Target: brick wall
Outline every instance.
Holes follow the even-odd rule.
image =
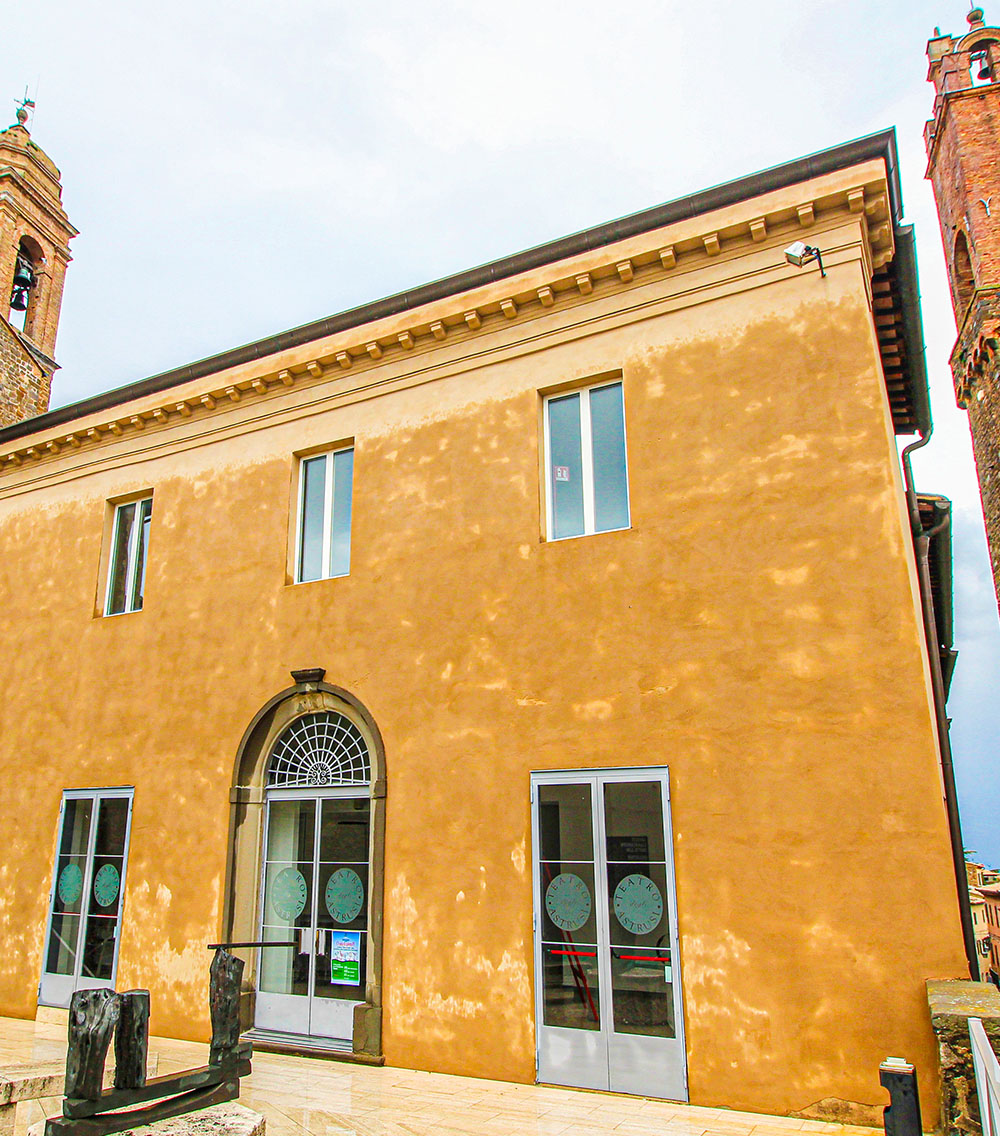
[[[959,304],[954,273],[954,247],[958,230],[966,231],[977,285],[1000,282],[1000,165],[996,161],[1000,140],[1000,83],[971,89],[950,96],[942,106],[930,150],[929,176],[934,188],[957,322],[961,324],[965,306]],[[990,216],[983,202],[990,202]]]
[[[929,161],[927,175],[933,185],[959,337],[951,357],[957,401],[967,407],[990,551],[995,588],[1000,598],[1000,354],[1000,164],[995,157],[1000,150],[1000,81],[973,87],[968,53],[953,50],[957,41],[944,38],[929,44],[930,76],[937,92],[933,120],[926,125],[925,136]],[[961,245],[960,234],[965,234],[974,280],[962,282],[961,257],[956,264],[956,242]],[[1000,73],[999,47],[989,49],[995,75]],[[984,28],[984,39],[994,33]]]
[[[36,272],[36,285],[31,290],[23,331],[43,353],[50,358],[54,355],[65,272],[70,261],[69,242],[76,233],[63,208],[59,170],[33,141],[24,126],[16,124],[0,132],[0,315],[7,315],[8,301],[18,250],[23,240]]]
[[[987,378],[977,383],[968,406],[969,421],[986,526],[995,588],[1000,596],[1000,392],[995,369]]]
[[[0,319],[0,426],[9,425],[44,412],[48,408],[50,388],[50,378],[32,358],[7,325]]]

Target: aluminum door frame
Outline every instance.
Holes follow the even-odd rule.
[[[578,1087],[601,1089],[681,1101],[689,1099],[683,1000],[683,970],[680,957],[668,766],[641,767],[533,771],[530,776],[530,795],[532,850],[532,892],[535,999],[536,1079]],[[663,813],[665,862],[673,979],[675,1038],[658,1038],[647,1035],[617,1034],[614,1029],[604,804],[602,785],[615,782],[659,782]],[[590,784],[594,851],[601,1028],[597,1031],[576,1030],[544,1025],[544,989],[542,962],[539,811],[536,791],[543,784]],[[557,1072],[542,1054],[543,1030],[564,1064],[572,1068],[572,1077],[542,1077],[543,1071]],[[673,1046],[680,1060],[666,1072],[656,1054],[649,1054],[648,1050]],[[604,1075],[599,1065],[603,1055]]]
[[[590,813],[594,862],[595,892],[599,887],[598,841],[600,837],[595,804],[596,783],[591,770],[531,775],[533,942],[535,973],[535,1046],[536,1080],[582,1088],[608,1091],[610,1087],[605,1009],[601,995],[605,980],[601,963],[601,941],[607,941],[606,925],[607,911],[602,911],[598,896],[594,897],[598,962],[598,1001],[600,1016],[600,1030],[585,1030],[544,1024],[544,979],[542,943],[543,914],[541,904],[540,851],[540,811],[538,807],[538,789],[543,784],[563,785],[588,784],[590,791]],[[548,1054],[543,1055],[543,1030],[546,1044],[555,1051],[550,1060]],[[560,1072],[564,1068],[571,1069],[574,1075],[569,1079]]]
[[[270,805],[271,801],[315,800],[313,870],[313,882],[310,909],[309,973],[308,990],[305,995],[270,993],[259,989],[262,969],[258,961],[256,980],[254,1023],[256,1028],[306,1036],[314,1036],[352,1042],[354,1008],[364,1002],[334,999],[316,999],[315,994],[316,957],[319,892],[318,881],[322,804],[325,799],[370,799],[370,786],[360,786],[369,789],[369,794],[358,792],[356,786],[315,787],[266,790],[265,795],[265,820],[262,830],[260,865],[258,930],[263,937],[268,838],[270,822]],[[370,936],[370,894],[371,828],[369,834],[369,893],[366,897],[366,933]],[[314,1017],[323,1032],[313,1031]],[[317,1002],[331,1003],[317,1008]]]
[[[68,1008],[73,993],[79,989],[115,988],[125,901],[125,892],[135,787],[127,786],[116,787],[64,790],[61,798],[48,913],[46,925],[38,990],[38,1004]],[[119,907],[115,933],[115,946],[111,980],[84,978],[81,972],[87,917],[90,909],[94,854],[96,843],[99,802],[103,798],[128,800],[120,882]],[[59,975],[45,971],[49,948],[58,878],[58,863],[67,801],[91,798],[96,806],[92,815],[86,857],[82,896],[86,897],[86,914],[81,903],[75,971],[73,975]]]
[[[617,1033],[614,1028],[612,998],[610,932],[602,961],[607,965],[607,988],[609,992],[608,1047],[610,1090],[685,1102],[689,1099],[683,1000],[683,968],[681,964],[672,829],[669,770],[666,766],[599,771],[597,778],[599,788],[609,783],[651,782],[660,784],[664,834],[664,861],[667,893],[664,898],[669,917],[675,1038],[666,1038],[650,1035]],[[598,813],[603,864],[602,901],[607,913],[610,908],[610,897],[607,893],[608,872],[605,811],[603,793]],[[675,1059],[662,1060],[672,1049]]]

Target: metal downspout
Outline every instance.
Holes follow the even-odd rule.
[[[946,701],[937,630],[932,596],[929,563],[930,539],[949,525],[949,517],[925,533],[921,522],[910,462],[910,454],[928,443],[933,431],[932,425],[920,439],[904,448],[901,455],[908,508],[913,535],[924,624],[931,674],[940,753],[940,761],[952,854],[966,956],[972,981],[979,981],[979,968],[966,871],[950,739],[950,726],[946,710]]]

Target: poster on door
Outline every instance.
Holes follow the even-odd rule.
[[[358,985],[360,981],[360,952],[361,931],[333,931],[330,953],[331,965],[331,985]]]

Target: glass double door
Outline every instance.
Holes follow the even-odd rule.
[[[313,1036],[351,1042],[354,1006],[365,999],[368,928],[370,802],[367,797],[289,795],[269,796],[267,804],[261,926],[261,942],[276,944],[260,948],[255,1018],[256,1028],[298,1035]]]
[[[685,1051],[667,770],[633,770],[532,775],[535,901],[536,1032],[539,1081],[679,1100],[687,1100]]]
[[[63,798],[44,959],[38,998],[45,1005],[66,1006],[77,989],[113,987],[115,979],[132,800],[132,789],[66,791]]]

